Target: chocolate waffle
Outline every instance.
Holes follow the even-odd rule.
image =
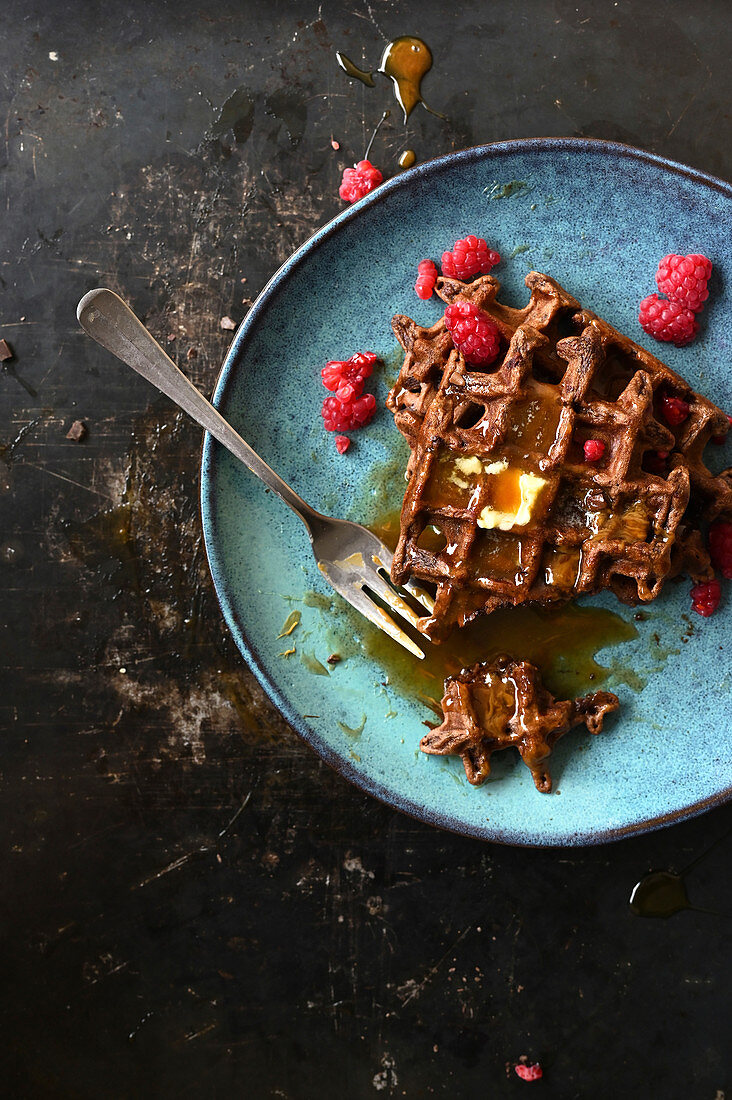
[[[506,748],[515,747],[531,772],[536,788],[543,793],[551,791],[552,781],[546,762],[556,742],[574,726],[584,723],[593,735],[600,732],[606,714],[618,708],[618,698],[610,692],[597,692],[575,700],[556,701],[543,686],[538,670],[527,661],[518,661],[502,656],[446,679],[442,704],[444,722],[421,739],[421,749],[428,754],[462,756],[467,778],[471,784],[478,785],[489,776],[492,753]]]
[[[731,472],[713,476],[701,457],[710,436],[724,436],[729,426],[726,415],[652,355],[585,310],[551,278],[532,271],[526,278],[532,298],[522,311],[497,303],[498,281],[487,275],[468,285],[442,277],[437,290],[446,302],[467,299],[486,311],[500,328],[505,350],[490,369],[471,367],[454,347],[443,320],[426,330],[405,317],[394,317],[393,328],[408,354],[387,403],[412,450],[392,577],[398,584],[411,577],[434,582],[438,590],[434,614],[420,625],[435,642],[479,613],[522,602],[551,603],[610,588],[627,604],[656,598],[666,577],[685,571],[697,581],[710,576],[709,560],[696,528],[701,515],[711,518],[732,507]],[[657,411],[664,395],[683,398],[691,408],[685,423],[672,430]],[[583,442],[600,439],[606,450],[598,463],[584,461]]]

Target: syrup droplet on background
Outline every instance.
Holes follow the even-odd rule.
[[[691,908],[683,877],[669,871],[659,871],[648,874],[637,883],[632,891],[629,904],[632,911],[638,916],[644,917],[667,918],[682,910]]]
[[[422,97],[421,88],[421,80],[431,68],[433,60],[431,51],[423,40],[414,36],[400,36],[388,43],[383,52],[377,71],[392,80],[395,96],[404,113],[405,123],[417,104],[421,102],[427,111],[441,118],[446,117],[429,107]],[[374,86],[374,71],[361,69],[344,54],[338,50],[336,57],[338,63],[348,76],[370,87]]]
[[[413,166],[416,161],[416,155],[413,149],[407,149],[403,151],[398,160],[399,167],[403,169],[407,169]]]
[[[348,57],[341,52],[337,50],[336,58],[339,65],[346,73],[350,77],[358,80],[367,86],[374,87],[375,85],[372,72],[358,68]]]

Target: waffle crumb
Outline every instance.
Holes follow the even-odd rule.
[[[546,763],[556,742],[575,725],[584,724],[593,735],[600,732],[606,715],[618,708],[618,697],[609,692],[596,692],[575,700],[556,701],[542,684],[539,670],[527,661],[517,661],[507,656],[501,656],[490,662],[480,663],[456,676],[446,677],[441,705],[444,717],[442,724],[423,737],[419,745],[424,753],[436,755],[461,755],[469,783],[480,786],[490,773],[492,753],[508,748],[516,748],[530,771],[537,790],[545,794],[552,790],[552,780]]]

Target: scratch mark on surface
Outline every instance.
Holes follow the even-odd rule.
[[[252,792],[250,791],[246,795],[238,809],[225,827],[219,832],[218,837],[221,838],[226,835],[245,808],[251,797]]]
[[[420,982],[409,985],[409,991],[402,1001],[402,1007],[406,1006],[409,1002],[419,996],[427,985],[437,973],[446,960],[473,929],[474,925],[470,924],[458,937],[455,942],[451,945],[435,965],[428,970]]]
[[[67,476],[54,471],[47,467],[23,460],[19,466],[32,468],[68,483],[74,486],[102,497],[114,503],[114,498],[105,493],[90,486],[82,484]]]
[[[205,1027],[193,1033],[186,1035],[185,1042],[190,1042],[208,1033],[213,1030],[218,1026],[217,1023],[213,1022]]]
[[[189,861],[198,856],[208,854],[215,851],[215,845],[203,845],[194,849],[170,863],[165,867],[147,877],[131,887],[133,890],[142,888],[178,869],[186,865]],[[230,820],[217,835],[217,839],[223,838],[230,830],[250,800],[251,790],[245,797],[239,807]]]

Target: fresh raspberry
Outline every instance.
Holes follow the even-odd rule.
[[[585,459],[588,463],[593,463],[599,461],[602,457],[606,449],[606,444],[599,440],[589,439],[584,442],[583,448]]]
[[[376,403],[374,395],[367,393],[353,400],[341,402],[336,395],[325,399],[322,408],[322,415],[326,430],[340,433],[353,430],[366,424],[370,421],[375,411]]]
[[[352,203],[362,198],[382,182],[383,176],[380,170],[364,159],[360,161],[352,168],[344,168],[342,181],[339,187],[339,197],[347,202]]]
[[[336,392],[336,396],[343,402],[351,401],[360,396],[363,391],[366,378],[372,374],[374,364],[378,358],[374,352],[362,352],[354,355],[345,361],[329,361],[321,371],[321,377],[324,385],[328,390]]]
[[[691,589],[692,609],[704,617],[710,617],[716,610],[721,600],[721,584],[716,578],[711,581],[697,584]]]
[[[696,313],[701,310],[709,294],[707,286],[712,270],[711,260],[700,254],[692,254],[685,256],[670,253],[660,261],[656,274],[656,283],[661,293]]]
[[[452,251],[444,252],[442,256],[442,273],[446,276],[465,280],[479,274],[486,274],[500,261],[501,257],[496,251],[489,249],[484,239],[469,235],[464,239],[460,239],[455,242]]]
[[[464,301],[457,301],[447,306],[444,316],[447,328],[457,349],[461,352],[468,363],[477,366],[487,366],[496,360],[500,349],[500,330],[487,314],[472,303]]]
[[[669,452],[665,451],[646,452],[644,459],[644,467],[647,471],[658,475],[662,475],[666,473]]]
[[[678,426],[688,418],[690,412],[690,408],[689,404],[680,398],[668,395],[663,395],[660,400],[661,412],[663,417],[670,426],[674,427]]]
[[[719,520],[712,524],[709,530],[709,544],[712,563],[719,569],[725,579],[732,580],[732,522],[724,520]]]
[[[642,300],[639,309],[639,323],[644,330],[659,341],[672,342],[678,347],[685,346],[693,340],[698,330],[698,325],[693,311],[678,302],[662,299],[653,293]]]
[[[711,437],[711,442],[716,445],[723,445],[726,441],[727,436],[726,433]],[[729,422],[732,426],[732,416],[726,413]]]
[[[530,1065],[519,1063],[514,1068],[516,1074],[524,1081],[535,1081],[541,1079],[543,1075],[543,1071],[541,1065],[537,1063]]]
[[[344,454],[350,445],[350,439],[346,436],[340,434],[335,436],[335,446],[339,454]]]
[[[436,281],[438,273],[436,265],[430,259],[424,259],[418,265],[418,273],[415,285],[415,290],[419,298],[425,300],[431,297]]]

